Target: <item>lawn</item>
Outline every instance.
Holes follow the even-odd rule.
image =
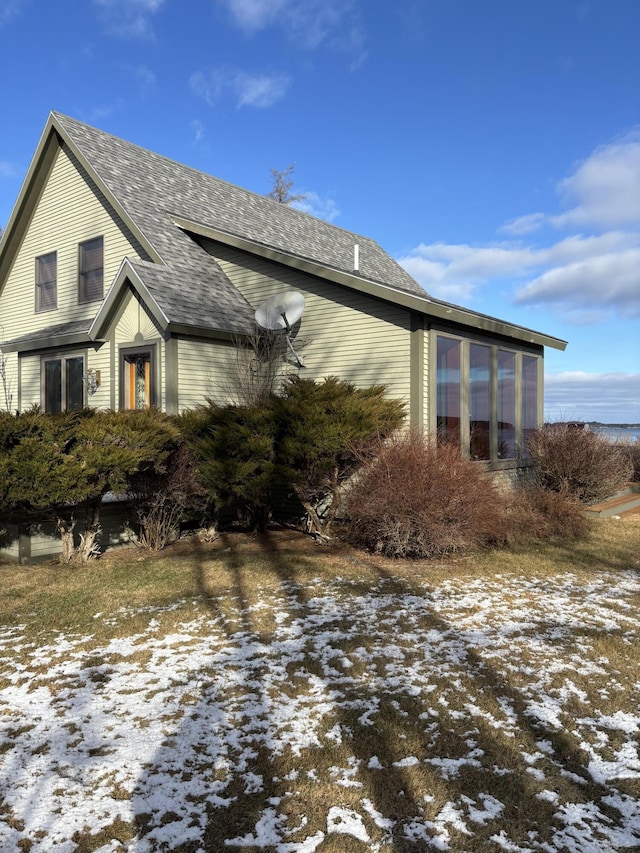
[[[360,851],[529,851],[587,853],[640,850],[640,522],[601,520],[585,544],[547,543],[526,551],[504,551],[434,564],[384,561],[338,545],[324,546],[289,531],[276,531],[262,537],[225,534],[211,544],[189,538],[156,557],[139,551],[113,553],[88,568],[0,566],[3,589],[0,612],[0,850],[57,853],[188,851],[276,851],[280,853],[356,853]]]

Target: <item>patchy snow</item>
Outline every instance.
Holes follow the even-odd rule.
[[[76,853],[78,838],[124,824],[131,828],[129,836],[104,842],[98,853],[162,853],[176,849],[210,850],[251,848],[286,853],[314,853],[330,835],[352,836],[373,852],[393,850],[395,838],[403,838],[426,850],[464,850],[464,840],[481,832],[489,850],[588,853],[640,849],[640,679],[628,684],[602,653],[597,637],[614,631],[631,650],[638,645],[640,616],[629,600],[640,592],[638,575],[601,573],[588,583],[573,575],[538,578],[505,576],[489,581],[452,578],[419,594],[390,592],[387,585],[359,592],[337,578],[330,588],[312,580],[305,590],[283,581],[282,591],[244,610],[238,597],[236,620],[214,602],[205,614],[201,600],[145,609],[149,622],[143,633],[99,643],[92,636],[59,636],[39,646],[26,641],[22,628],[0,629],[0,851]],[[548,810],[549,829],[544,837],[531,824],[517,836],[504,793],[511,789],[524,811],[531,802]],[[264,610],[276,625],[269,637],[252,628],[252,618]],[[96,621],[115,627],[135,611],[123,607],[116,614],[95,614]],[[396,719],[392,740],[377,729],[383,706]],[[162,621],[170,611],[191,614],[164,634]],[[391,785],[402,808],[386,814],[384,789]],[[324,812],[319,823],[314,790],[323,791]],[[589,678],[589,691],[576,686],[577,676]],[[322,766],[320,755],[335,757]]]

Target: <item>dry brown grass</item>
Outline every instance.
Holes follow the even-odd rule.
[[[0,602],[0,625],[25,625],[25,635],[42,646],[59,633],[84,636],[82,646],[84,672],[94,673],[95,690],[104,689],[118,656],[103,659],[91,651],[98,643],[144,631],[152,615],[162,637],[199,614],[212,618],[222,638],[243,630],[268,645],[277,634],[277,618],[284,596],[300,616],[311,612],[311,600],[327,590],[345,609],[335,613],[333,649],[351,660],[353,684],[343,683],[344,703],[325,723],[321,745],[298,755],[257,750],[249,769],[264,779],[263,791],[248,794],[239,775],[225,793],[238,798],[229,808],[209,810],[204,849],[219,852],[222,839],[250,833],[268,798],[279,801],[278,811],[296,826],[304,816],[308,822],[292,842],[327,829],[326,815],[335,804],[363,813],[363,797],[382,815],[405,825],[415,816],[434,822],[448,803],[481,802],[487,792],[506,805],[498,823],[509,828],[509,837],[527,849],[529,831],[548,844],[558,824],[551,804],[535,796],[550,785],[565,802],[599,801],[604,791],[584,773],[587,759],[570,727],[550,733],[528,722],[523,710],[531,688],[531,672],[544,672],[535,643],[520,643],[506,660],[476,657],[468,650],[464,669],[452,669],[446,656],[428,691],[414,696],[402,690],[381,695],[375,726],[361,722],[362,678],[368,670],[384,677],[393,644],[402,647],[404,669],[420,668],[432,650],[425,642],[411,643],[412,632],[450,632],[447,608],[472,629],[477,620],[490,620],[473,600],[464,598],[466,588],[491,591],[504,582],[504,614],[538,606],[545,587],[571,579],[572,596],[606,572],[640,573],[640,519],[596,521],[591,537],[579,542],[553,541],[437,561],[407,562],[376,557],[337,543],[322,545],[287,529],[256,535],[227,534],[212,543],[184,539],[160,555],[144,556],[137,551],[112,552],[91,568],[1,566],[4,594]],[[570,673],[578,694],[565,704],[576,720],[596,706],[604,713],[637,713],[636,683],[640,660],[640,647],[620,630],[590,632],[583,628],[559,635],[553,653],[573,665],[580,656],[608,660],[604,674]],[[382,851],[408,853],[427,848],[397,833],[391,843],[373,819],[366,818],[371,845],[344,834],[327,835],[317,853],[368,851],[378,841]],[[358,659],[357,649],[371,640],[359,626],[354,632],[354,600],[375,590],[390,599],[370,633],[384,633],[385,618],[395,627],[367,661]],[[153,817],[139,813],[135,824],[120,821],[94,835],[90,827],[76,836],[77,853],[89,853],[112,839],[125,840],[150,829]],[[457,853],[499,849],[489,840],[497,825],[491,820],[468,836],[449,826],[449,848]],[[393,601],[403,596],[423,597],[428,590],[444,590],[440,612],[395,614]],[[303,660],[292,663],[283,694],[307,691],[309,682],[295,674],[301,668],[322,674],[321,662],[310,644]],[[183,694],[184,713],[197,708],[204,688],[218,676],[213,668]],[[438,762],[463,758],[477,748],[478,759],[447,778]],[[516,735],[493,724],[505,718],[504,701],[508,700],[521,725]],[[73,683],[51,685],[46,664],[33,674],[33,688],[46,684],[57,691]],[[548,691],[563,690],[566,671],[546,674]],[[540,738],[550,741],[552,752],[528,764],[522,753],[536,755]],[[617,786],[634,797],[640,794],[637,781],[627,779]],[[148,652],[143,643],[129,661],[146,666]],[[548,624],[521,630],[535,641]],[[418,765],[396,766],[405,756],[421,756]],[[127,792],[115,785],[112,799],[127,799]],[[237,701],[245,688],[239,683],[228,695]],[[630,608],[640,611],[640,595],[627,599]],[[509,580],[522,577],[531,587],[510,586]],[[529,772],[531,767],[545,773],[544,782]],[[375,755],[385,771],[368,766]],[[610,754],[622,745],[611,735]],[[341,737],[324,736],[335,727]],[[188,772],[218,772],[201,767]],[[478,710],[463,710],[469,702]],[[583,777],[580,785],[570,773]]]

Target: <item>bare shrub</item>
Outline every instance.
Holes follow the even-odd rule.
[[[607,497],[633,478],[633,470],[630,457],[620,446],[612,443],[603,435],[594,431],[577,429],[569,424],[550,424],[532,433],[527,445],[529,457],[533,463],[538,482],[547,490],[568,494],[585,504],[594,503]]]
[[[351,542],[390,557],[422,559],[467,551],[503,541],[506,535],[504,498],[491,476],[482,466],[461,457],[458,448],[449,444],[437,445],[418,432],[407,432],[399,435],[382,446],[378,455],[361,470],[346,499],[347,537]]]
[[[640,482],[640,439],[638,439],[634,442],[621,442],[617,444],[629,458],[632,468],[632,474],[631,481],[636,482]]]
[[[159,551],[178,538],[180,524],[189,510],[196,510],[205,502],[204,490],[199,480],[192,454],[186,443],[182,443],[170,454],[164,467],[160,470],[149,470],[132,479],[131,489],[135,500],[137,518],[140,530],[139,536],[141,545],[152,551]]]
[[[577,540],[585,538],[591,529],[591,520],[587,518],[583,504],[577,499],[566,491],[551,491],[536,483],[527,483],[513,490],[509,496],[507,517],[508,523],[507,538],[510,545],[524,544],[547,539],[562,539]]]

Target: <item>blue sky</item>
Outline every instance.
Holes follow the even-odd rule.
[[[272,169],[295,163],[296,190],[308,193],[306,209],[342,227],[373,237],[436,297],[568,340],[567,352],[546,352],[546,417],[639,423],[640,417],[640,1],[623,0],[261,0],[0,0],[0,109],[0,224],[6,224],[50,109],[54,109],[256,192],[269,192]]]

